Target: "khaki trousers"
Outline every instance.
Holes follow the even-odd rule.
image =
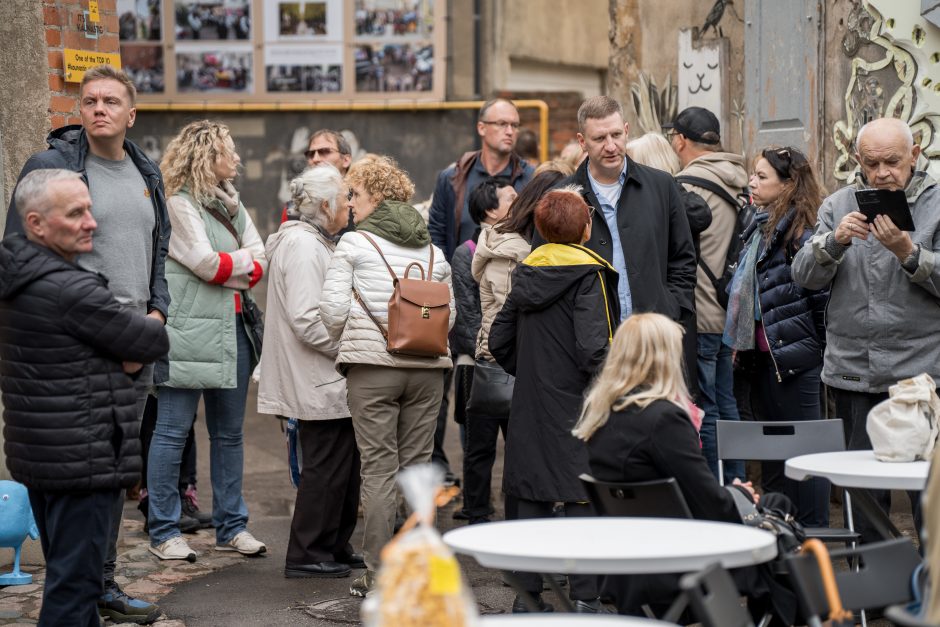
[[[430,462],[437,415],[443,394],[441,369],[396,368],[363,364],[356,364],[349,368],[347,374],[347,397],[361,460],[361,498],[364,522],[363,554],[368,570],[375,572],[379,567],[381,550],[392,536],[397,508],[396,475],[400,470],[411,466]]]

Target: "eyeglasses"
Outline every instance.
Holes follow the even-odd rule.
[[[315,149],[307,150],[304,154],[307,159],[313,159],[318,153],[321,158],[325,159],[335,152],[340,152],[334,148],[326,147]]]
[[[595,216],[596,209],[593,205],[589,205],[589,218],[593,220],[594,214]]]
[[[518,131],[521,125],[517,122],[499,121],[489,121],[481,120],[480,123],[487,125],[493,125],[504,131],[511,127],[513,131]]]
[[[679,134],[679,132],[673,129],[669,129],[664,132],[665,139],[666,137],[667,141],[671,142],[672,138],[677,135]]]

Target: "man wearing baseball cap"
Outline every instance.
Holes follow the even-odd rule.
[[[722,276],[736,223],[738,206],[733,202],[748,182],[742,156],[722,151],[719,119],[710,111],[701,107],[689,107],[680,112],[673,123],[665,125],[666,134],[683,167],[676,179],[688,189],[702,196],[712,210],[712,223],[700,236],[700,256],[698,262],[695,294],[697,339],[699,399],[705,414],[701,430],[703,451],[714,475],[718,473],[716,420],[740,420],[733,391],[732,350],[721,342],[726,313],[713,280]],[[744,479],[743,462],[729,462],[724,465],[725,480],[728,484],[736,477]]]

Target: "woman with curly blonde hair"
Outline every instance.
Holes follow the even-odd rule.
[[[241,309],[251,297],[249,291],[261,277],[267,265],[261,240],[231,181],[236,177],[240,160],[227,126],[207,119],[187,124],[169,144],[162,161],[172,232],[166,264],[166,276],[171,297],[167,326],[171,344],[168,379],[158,389],[158,413],[148,461],[150,551],[161,559],[196,560],[195,554],[180,534],[179,523],[181,505],[178,490],[181,456],[200,398],[204,398],[206,422],[210,437],[213,498],[212,520],[216,533],[216,549],[251,555],[263,553],[267,548],[247,531],[248,512],[242,492],[243,460],[243,423],[249,377],[261,348],[252,344]]]
[[[363,553],[367,571],[351,584],[350,594],[363,597],[373,588],[382,548],[392,536],[397,506],[395,477],[401,469],[431,461],[436,418],[442,398],[444,370],[452,367],[450,356],[420,357],[389,353],[383,332],[388,323],[388,303],[394,287],[390,272],[402,278],[410,264],[420,265],[428,279],[451,284],[450,268],[441,250],[432,245],[427,227],[418,212],[406,202],[414,193],[414,185],[392,160],[383,157],[358,163],[348,172],[349,204],[357,230],[343,235],[332,258],[323,287],[319,308],[322,320],[332,340],[340,342],[335,366],[347,378],[347,397],[361,460],[361,495],[364,523]],[[452,291],[450,301],[450,326],[454,323],[455,311]]]

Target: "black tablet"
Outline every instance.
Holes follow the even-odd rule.
[[[879,215],[887,215],[897,227],[904,231],[916,231],[904,190],[870,189],[855,191],[859,211],[865,215],[869,223],[873,222],[874,218]]]

